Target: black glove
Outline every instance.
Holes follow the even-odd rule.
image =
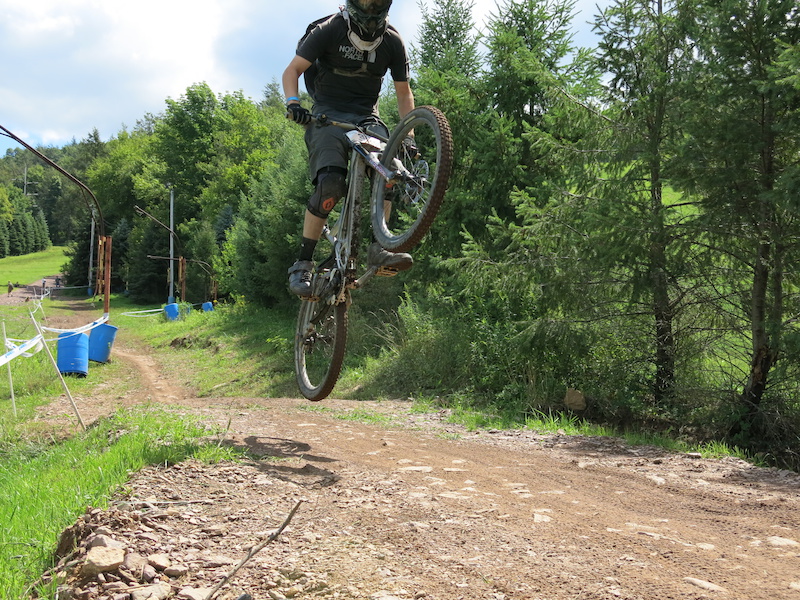
[[[311,122],[311,113],[305,108],[298,103],[292,103],[286,105],[287,111],[287,118],[288,118],[301,125],[306,125]]]

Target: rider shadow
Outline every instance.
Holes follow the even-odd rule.
[[[259,461],[255,464],[259,470],[274,478],[293,483],[302,487],[327,487],[337,482],[341,477],[334,472],[325,468],[319,467],[310,463],[332,463],[338,461],[328,457],[310,454],[311,446],[306,443],[288,439],[253,436],[247,436],[241,442],[237,440],[230,440],[229,445],[235,448],[243,450]],[[264,461],[264,457],[288,461],[294,459],[306,461],[302,466],[298,466],[272,461]]]

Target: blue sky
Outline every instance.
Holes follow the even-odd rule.
[[[241,89],[248,98],[261,99],[265,85],[279,78],[308,22],[337,10],[338,0],[305,0],[301,3],[260,0],[141,0],[130,2],[91,0],[0,0],[0,124],[30,144],[60,146],[84,138],[96,127],[104,141],[112,137],[125,126],[131,129],[144,114],[163,112],[165,98],[179,98],[191,84],[206,81],[217,94]],[[410,45],[416,41],[420,20],[417,0],[394,0],[389,18]],[[597,11],[596,4],[607,5],[609,0],[577,0],[576,8],[581,11],[575,20],[577,45],[594,46],[595,40],[586,24]],[[480,26],[489,14],[497,11],[497,0],[474,0],[474,21]],[[4,136],[0,136],[0,154],[19,145]]]

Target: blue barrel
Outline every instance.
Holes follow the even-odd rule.
[[[211,302],[204,302],[202,305],[202,310],[206,312],[209,312],[214,310],[213,303]]]
[[[108,362],[113,344],[117,333],[118,328],[114,326],[104,323],[92,329],[89,338],[89,351],[88,356],[89,360],[101,363]]]
[[[173,321],[178,320],[180,312],[179,309],[179,305],[176,303],[170,303],[165,306],[164,309],[166,316],[167,320]]]
[[[89,336],[84,333],[74,333],[68,332],[59,334],[57,344],[57,365],[60,372],[65,375],[72,375],[85,377],[88,373]]]

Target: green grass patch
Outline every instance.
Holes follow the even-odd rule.
[[[62,443],[49,445],[34,442],[0,445],[0,597],[9,599],[26,598],[34,581],[47,569],[53,566],[53,553],[62,530],[71,524],[88,506],[103,507],[110,496],[122,486],[132,473],[149,464],[173,464],[194,456],[229,458],[229,450],[222,449],[218,452],[204,441],[210,432],[197,421],[162,410],[144,408],[117,415]]]
[[[41,281],[43,277],[61,273],[62,268],[66,261],[65,254],[67,247],[63,246],[53,246],[47,250],[40,252],[19,256],[8,257],[0,259],[0,283],[5,285],[8,281],[25,285]]]
[[[131,313],[158,308],[132,305],[123,298],[113,297],[111,304],[111,313],[115,325],[135,332],[135,337],[152,346],[170,373],[193,387],[199,396],[297,396],[293,366],[294,312],[272,311],[244,304],[217,305],[215,310],[207,312],[195,309],[183,314],[179,320],[167,321],[161,313],[139,317]]]

